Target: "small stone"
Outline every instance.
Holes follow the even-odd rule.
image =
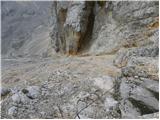
[[[138,76],[134,76],[134,78],[138,78]]]
[[[40,88],[37,86],[31,86],[27,87],[28,92],[27,95],[29,98],[33,99],[37,98],[40,94]]]
[[[39,113],[42,115],[43,116],[47,115],[46,114],[46,112],[43,111]]]
[[[99,87],[101,89],[106,91],[110,91],[112,93],[113,92],[114,80],[112,77],[108,76],[104,76],[100,77],[94,78],[94,85]]]
[[[20,103],[21,101],[19,93],[15,94],[12,96],[12,101],[15,103]]]
[[[17,113],[17,107],[13,106],[12,107],[8,109],[8,115],[13,116]]]
[[[19,92],[19,88],[15,87],[16,88],[12,88],[11,91],[12,94],[15,94]]]
[[[12,96],[12,100],[13,102],[18,104],[21,103],[28,103],[29,100],[27,96],[24,94],[20,92],[18,93],[17,93]]]
[[[5,96],[10,93],[10,89],[6,88],[0,88],[0,90],[1,96]]]
[[[109,109],[114,107],[119,103],[110,96],[110,97],[107,96],[105,100],[105,105],[106,111],[107,111],[111,110]]]

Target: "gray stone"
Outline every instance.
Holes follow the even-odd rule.
[[[114,62],[114,65],[120,68],[126,66],[126,64],[127,64],[129,59],[131,55],[130,56],[130,52],[127,51],[129,50],[122,48],[117,52],[116,57],[113,62]]]
[[[159,82],[151,79],[145,78],[139,78],[142,80],[141,85],[146,88],[154,92],[159,93]]]
[[[8,115],[10,116],[14,116],[17,112],[18,108],[14,106],[13,106],[9,108],[8,111]]]
[[[30,86],[25,89],[29,92],[26,94],[29,98],[34,99],[38,97],[39,97],[40,93],[40,88],[37,86]]]
[[[128,98],[129,97],[129,93],[131,90],[131,86],[127,83],[127,79],[123,78],[121,82],[119,90],[120,92],[120,96],[124,99]]]
[[[149,78],[157,80],[159,79],[158,70],[158,58],[156,57],[157,58],[147,57],[132,57],[128,62],[127,67],[134,66],[135,72],[134,74],[138,76],[142,76],[143,77],[147,76]],[[140,73],[144,72],[143,73],[143,74]]]
[[[136,78],[130,77],[126,78],[124,77],[120,79],[121,81],[119,89],[120,93],[121,102],[122,102],[120,106],[124,109],[121,111],[124,112],[124,116],[125,116],[124,107],[125,103],[124,102],[125,100],[129,101],[132,105],[131,110],[134,106],[134,108],[139,109],[139,113],[142,114],[147,114],[151,113],[156,112],[159,110],[158,104],[159,104],[158,100],[158,96],[159,92],[157,89],[158,85],[156,85],[155,85],[157,83],[157,81],[147,79],[148,78]],[[135,116],[128,116],[129,118],[131,117],[136,118]],[[152,86],[152,81],[154,86]],[[149,85],[150,83],[151,85]]]
[[[121,117],[124,119],[125,118],[126,120],[126,118],[130,119],[134,119],[138,117],[136,116],[140,116],[141,114],[139,109],[135,107],[134,106],[130,101],[126,100],[122,100],[120,104]]]
[[[128,61],[127,66],[122,68],[122,74],[125,76],[132,77],[136,76],[141,77],[148,78],[152,79],[157,80],[159,79],[158,74],[158,60],[157,58],[147,57],[131,57]]]
[[[137,101],[142,101],[140,102],[145,103],[143,104],[149,107],[149,108],[155,110],[159,110],[159,105],[158,107],[159,103],[157,99],[156,99],[152,93],[141,87],[137,87],[139,86],[135,87],[130,93],[130,96],[128,97],[132,98]]]
[[[29,102],[29,101],[28,97],[24,94],[20,92],[17,93],[16,92],[13,96],[12,94],[12,101],[15,103],[20,104],[20,103],[24,104]]]
[[[12,101],[16,103],[20,103],[21,101],[20,94],[18,93],[13,95],[12,96]]]
[[[105,91],[107,91],[111,93],[113,93],[114,89],[113,86],[114,88],[114,78],[113,78],[109,76],[100,76],[102,77],[93,78],[94,82],[94,85]]]
[[[140,116],[138,116],[138,119],[159,119],[159,112],[155,112],[157,113],[148,114]]]
[[[10,89],[3,87],[1,89],[0,87],[0,92],[1,96],[4,96],[10,93]]]
[[[116,101],[113,97],[109,96],[107,96],[104,103],[107,113],[108,112],[113,109],[113,108],[117,106],[118,102],[119,101]]]

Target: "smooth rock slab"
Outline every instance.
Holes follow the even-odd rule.
[[[150,90],[155,92],[159,93],[159,82],[151,79],[145,78],[140,78],[143,82],[142,81],[141,85]]]
[[[152,93],[144,88],[140,87],[137,86],[136,88],[132,90],[130,94],[131,94],[130,97],[138,101],[140,101],[146,105],[151,109],[155,110],[159,110],[159,102],[158,101]]]

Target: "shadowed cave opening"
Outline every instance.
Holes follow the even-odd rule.
[[[87,29],[84,35],[80,40],[80,44],[78,49],[78,53],[82,53],[87,50],[88,50],[91,44],[92,35],[94,24],[95,16],[94,9],[96,2],[94,1],[88,1],[86,6],[90,6],[91,7],[91,11],[89,16],[88,19]]]

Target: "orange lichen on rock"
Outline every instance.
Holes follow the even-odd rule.
[[[150,30],[151,29],[159,28],[159,18],[157,18],[155,22],[152,23],[147,26]]]

